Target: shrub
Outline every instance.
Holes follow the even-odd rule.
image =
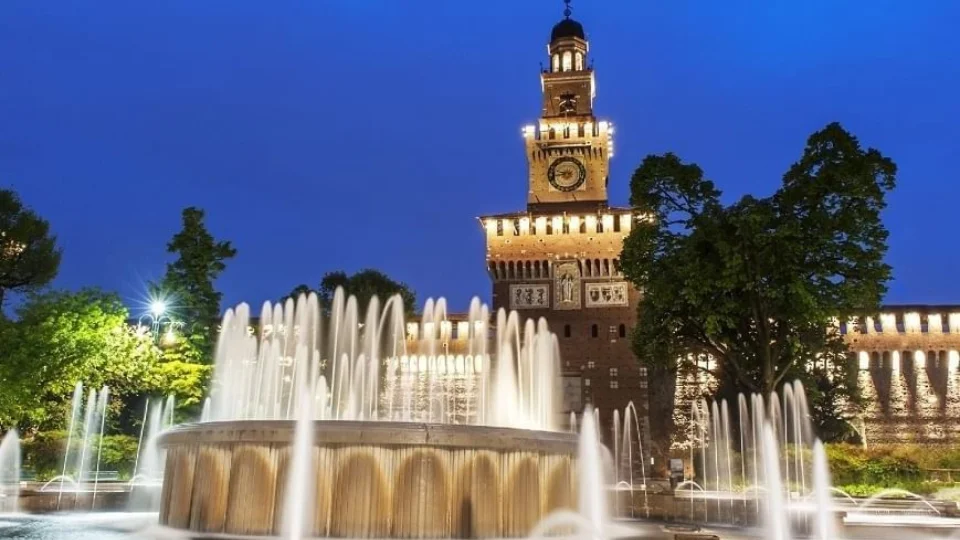
[[[66,431],[37,432],[33,437],[22,440],[23,469],[34,471],[38,480],[43,481],[56,477],[62,473],[67,439]],[[131,478],[138,448],[138,438],[126,435],[107,435],[102,438],[102,445],[99,449],[101,471],[118,471],[122,479]],[[68,474],[72,473],[82,447],[81,437],[76,436],[70,442],[72,463],[68,466]],[[92,453],[90,462],[94,469],[97,450],[97,435],[92,442],[91,449]]]

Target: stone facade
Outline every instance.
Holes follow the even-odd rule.
[[[587,403],[600,410],[601,423],[608,429],[613,409],[622,411],[632,401],[644,426],[646,406],[646,377],[632,353],[629,335],[636,321],[636,307],[642,295],[626,281],[618,265],[623,243],[637,217],[627,208],[609,207],[607,192],[609,161],[613,154],[613,125],[594,116],[593,101],[595,96],[594,73],[588,62],[588,42],[580,24],[567,18],[554,27],[549,45],[549,67],[541,75],[543,101],[540,121],[522,129],[528,164],[528,198],[526,210],[479,217],[486,239],[486,261],[493,288],[493,309],[517,310],[523,318],[546,319],[559,341],[563,374],[564,401],[567,409],[579,414]]]
[[[842,324],[841,328],[852,354],[851,360],[858,364],[858,386],[866,402],[865,410],[854,422],[858,430],[865,433],[868,443],[894,442],[937,443],[960,442],[960,338],[960,306],[890,306],[883,309],[878,319],[867,318],[862,321]]]

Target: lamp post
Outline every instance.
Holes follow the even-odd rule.
[[[170,326],[171,333],[174,322],[166,314],[167,304],[162,300],[154,300],[151,304],[149,312],[141,316],[138,321],[138,325],[142,326],[145,319],[150,321],[151,333],[155,342],[159,342],[161,325],[166,321]]]

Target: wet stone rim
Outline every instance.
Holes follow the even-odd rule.
[[[511,451],[530,451],[554,454],[577,454],[577,435],[573,433],[544,431],[488,426],[395,422],[314,420],[314,445],[337,446],[367,445],[385,447],[413,445],[442,448],[460,448]],[[159,436],[159,446],[166,448],[187,444],[260,443],[293,443],[296,422],[292,420],[233,420],[186,424],[177,426]]]

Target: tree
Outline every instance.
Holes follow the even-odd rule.
[[[212,351],[215,341],[215,333],[219,319],[222,294],[216,290],[214,282],[226,267],[225,262],[237,254],[229,241],[216,241],[204,225],[204,211],[190,206],[182,211],[182,228],[167,245],[167,252],[177,254],[177,259],[167,265],[166,273],[157,288],[160,294],[172,298],[172,309],[190,343],[197,348],[200,356],[208,363],[212,361]]]
[[[109,385],[116,404],[126,396],[142,391],[141,381],[157,361],[159,353],[149,336],[138,334],[126,322],[128,313],[117,296],[94,289],[87,289],[74,293],[58,291],[30,295],[17,310],[15,320],[0,320],[0,385],[4,390],[0,395],[0,421],[3,425],[19,427],[22,431],[47,427],[63,427],[74,386],[79,381],[92,388]]]
[[[376,269],[366,269],[349,276],[343,271],[330,272],[324,275],[318,290],[318,298],[322,308],[328,311],[332,303],[334,294],[337,287],[342,287],[346,293],[356,297],[359,309],[364,310],[373,296],[377,296],[382,303],[395,294],[399,294],[402,299],[404,313],[411,317],[416,311],[416,297],[414,292],[404,283],[393,280],[385,274]],[[298,287],[292,294],[298,292]]]
[[[624,274],[644,292],[633,346],[649,375],[651,435],[661,454],[667,452],[673,419],[661,409],[672,407],[677,368],[693,354],[709,354],[718,360],[713,374],[722,380],[721,389],[769,394],[793,378],[805,379],[814,395],[848,393],[836,404],[813,403],[821,424],[838,418],[843,404],[855,401],[854,386],[846,383],[847,373],[833,373],[825,379],[825,370],[856,369],[847,361],[845,344],[831,322],[877,312],[892,270],[884,262],[887,233],[880,219],[886,193],[895,186],[895,163],[872,149],[863,150],[856,139],[835,122],[810,136],[800,160],[788,169],[777,192],[766,198],[747,196],[727,207],[720,202],[720,193],[696,165],[685,163],[673,154],[646,157],[631,179],[631,205],[651,218],[638,223],[626,238],[622,255]],[[817,381],[832,380],[834,392],[820,392]]]
[[[0,309],[8,291],[26,292],[45,285],[52,281],[57,274],[61,258],[61,252],[56,246],[56,239],[50,232],[49,223],[24,206],[15,192],[5,189],[0,189]]]

